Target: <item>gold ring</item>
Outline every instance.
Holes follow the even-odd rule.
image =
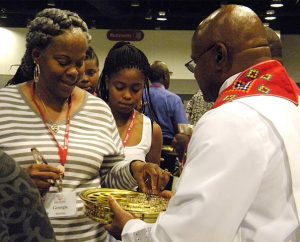
[[[168,169],[163,169],[165,170],[161,170],[161,174],[164,174],[165,172],[168,173],[169,172]]]

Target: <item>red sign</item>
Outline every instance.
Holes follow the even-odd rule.
[[[107,37],[109,40],[116,41],[139,41],[143,40],[144,36],[144,34],[142,31],[138,30],[109,30],[107,33]]]

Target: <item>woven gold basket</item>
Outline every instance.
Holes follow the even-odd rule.
[[[112,219],[112,214],[109,207],[108,202],[108,196],[113,196],[117,201],[123,209],[131,213],[136,216],[136,217],[149,223],[155,223],[156,220],[160,212],[165,211],[167,206],[168,200],[154,195],[147,196],[143,193],[125,190],[116,189],[100,188],[95,189],[89,189],[84,191],[80,193],[80,198],[84,201],[85,207],[85,214],[92,219],[102,224],[106,224],[111,223]]]

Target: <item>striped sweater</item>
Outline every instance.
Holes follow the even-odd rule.
[[[69,142],[69,149],[63,182],[63,191],[76,191],[77,194],[86,189],[91,188],[100,187],[100,183],[104,187],[131,189],[137,185],[129,170],[129,163],[124,161],[123,148],[113,116],[107,104],[100,99],[87,93],[85,100],[79,111],[72,116],[71,120]],[[35,146],[43,155],[49,164],[55,166],[60,165],[57,146],[45,126],[40,116],[26,99],[20,89],[20,86],[10,86],[0,89],[0,146],[4,151],[15,159],[22,167],[26,167],[34,163],[30,149]],[[106,241],[106,233],[103,227],[84,216],[83,211],[83,204],[79,197],[77,196],[77,212],[76,216],[69,218],[50,219],[52,224],[58,241]],[[56,136],[56,138],[62,146],[64,141],[65,127],[65,123],[59,123],[60,128]],[[57,188],[52,188],[54,193]]]

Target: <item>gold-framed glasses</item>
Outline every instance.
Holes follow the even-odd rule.
[[[215,43],[211,45],[199,55],[195,58],[190,60],[190,61],[185,64],[186,68],[191,72],[194,73],[197,61],[206,53],[215,47]]]

